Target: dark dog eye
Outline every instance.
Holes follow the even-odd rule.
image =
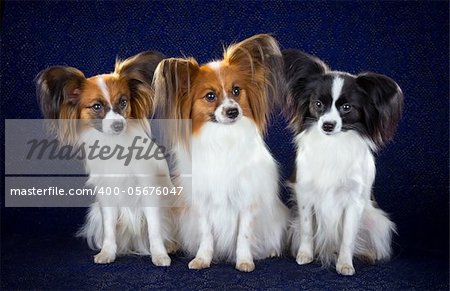
[[[95,103],[91,108],[96,112],[98,112],[102,110],[103,108],[102,104],[99,103]]]
[[[217,98],[215,93],[211,91],[212,92],[208,92],[204,98],[209,102],[214,102],[216,99]]]
[[[349,104],[347,103],[343,105],[342,104],[341,108],[343,112],[349,112],[352,108],[353,107]]]
[[[235,96],[239,96],[240,94],[240,89],[241,91],[240,87],[236,86],[235,85],[232,89],[232,94]]]
[[[320,109],[320,107],[321,109],[323,105],[321,101],[317,100],[316,102],[315,100],[315,106]]]
[[[124,98],[122,99],[121,99],[119,104],[122,109],[124,109],[127,105],[128,101]]]

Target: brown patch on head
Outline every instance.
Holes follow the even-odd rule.
[[[114,73],[110,74],[97,76],[87,79],[82,72],[75,68],[60,66],[51,67],[39,73],[36,80],[37,93],[42,112],[45,118],[65,121],[50,121],[50,130],[57,134],[59,140],[65,144],[74,144],[78,139],[80,128],[78,120],[90,120],[103,118],[109,110],[114,110],[127,118],[141,119],[143,125],[148,124],[146,119],[152,110],[152,93],[151,84],[154,70],[163,57],[160,53],[150,51],[141,53],[123,61],[117,61]],[[103,107],[101,111],[94,111],[92,106],[97,103]],[[99,78],[104,79],[104,91],[98,83]],[[81,125],[86,127],[86,121]]]
[[[252,96],[256,93],[253,82],[254,81],[253,76],[249,75],[238,66],[231,64],[226,64],[223,69],[224,83],[227,90],[228,96],[232,96],[233,99],[238,102],[241,107],[243,111],[243,115],[251,119],[259,126],[260,121],[258,115],[260,115],[260,112],[255,112],[251,105],[252,100]],[[240,87],[240,92],[239,96],[233,96],[231,91],[234,85]]]
[[[267,73],[261,68],[257,68],[252,74],[251,71],[247,71],[240,66],[235,64],[230,64],[230,66],[235,75],[239,77],[242,83],[241,91],[244,91],[240,104],[243,109],[244,115],[253,120],[261,133],[265,132],[268,116],[270,111],[270,107],[266,90],[268,85],[265,75]]]
[[[146,119],[152,111],[152,94],[151,83],[156,66],[164,56],[157,52],[150,51],[141,53],[123,61],[117,61],[114,74],[101,75],[86,79],[81,71],[75,68],[60,66],[51,67],[39,73],[36,79],[37,93],[42,112],[45,118],[52,119],[66,119],[71,121],[59,122],[52,122],[50,126],[52,131],[56,133],[61,142],[67,144],[73,144],[77,139],[79,132],[78,119],[85,120],[100,119],[104,117],[109,110],[113,110],[127,118],[141,119],[144,126],[148,124]],[[94,111],[92,106],[97,103],[102,106],[102,110]],[[101,86],[98,82],[100,78],[105,82]]]
[[[230,46],[224,53],[224,59],[219,63],[200,65],[193,58],[181,59],[167,59],[161,62],[155,72],[154,83],[158,109],[162,118],[173,119],[192,119],[192,130],[193,134],[200,132],[202,125],[211,120],[211,116],[226,96],[235,100],[240,106],[245,116],[253,120],[261,133],[265,131],[268,117],[278,91],[282,76],[282,57],[276,40],[269,35],[256,35],[241,42]],[[184,125],[177,124],[170,141],[187,144],[190,137]],[[239,86],[241,90],[239,96],[233,96],[232,92],[233,86]],[[205,97],[210,92],[216,93],[216,99],[208,101]]]
[[[127,80],[115,74],[108,74],[106,75],[101,75],[90,78],[86,81],[79,104],[80,111],[79,118],[82,119],[103,119],[107,113],[111,110],[121,115],[125,118],[132,118],[132,109],[130,105],[131,101],[130,94],[130,89],[128,86]],[[101,104],[102,108],[103,109],[95,111],[92,107],[96,104]]]
[[[106,115],[111,110],[127,118],[129,118],[131,114],[130,97],[129,99],[130,92],[127,81],[119,76],[114,74],[108,74],[91,77],[85,80],[77,101],[70,109],[66,106],[63,106],[58,118],[62,119],[75,119],[79,120],[76,127],[78,132],[91,127],[97,127],[99,123]],[[73,114],[70,116],[66,115],[69,110]]]
[[[123,61],[117,60],[116,63],[114,73],[122,79],[128,84],[129,92],[129,101],[131,110],[129,118],[139,119],[147,121],[146,119],[153,114],[154,107],[153,100],[154,94],[152,86],[152,82],[156,68],[164,57],[161,53],[154,51],[147,51],[138,54]]]
[[[193,134],[200,133],[201,126],[212,119],[216,110],[224,101],[227,98],[235,100],[240,106],[243,111],[243,115],[251,119],[255,120],[248,98],[248,91],[252,91],[247,84],[251,80],[245,80],[246,76],[240,72],[238,68],[223,62],[218,63],[202,65],[197,76],[197,80],[201,80],[201,82],[195,82],[192,87],[191,93],[191,97],[193,101],[192,116],[192,126]],[[208,101],[206,95],[212,91],[216,96],[215,101]],[[240,90],[239,95],[234,95],[232,89],[239,86]]]
[[[80,99],[78,104],[79,114],[79,119],[87,120],[96,119],[102,119],[110,108],[108,98],[103,93],[101,89],[98,85],[98,77],[94,77],[86,80],[84,88]],[[95,104],[101,104],[103,107],[103,109],[96,113],[92,108]]]
[[[265,131],[270,110],[274,107],[277,96],[283,90],[282,65],[282,56],[276,41],[272,36],[265,34],[259,34],[231,46],[226,49],[224,53],[224,61],[234,69],[235,73],[240,75],[240,76],[247,86],[246,95],[249,106],[251,110],[253,119],[261,133]]]
[[[192,131],[194,135],[199,132],[204,123],[208,122],[219,104],[220,105],[224,97],[222,88],[218,77],[215,71],[206,65],[200,67],[199,71],[196,77],[201,82],[194,82],[189,96],[192,100],[192,108],[191,112],[192,126]],[[212,91],[216,96],[216,101],[206,101],[205,96]]]
[[[104,80],[109,92],[109,100],[113,111],[121,115],[125,118],[136,118],[139,114],[132,111],[132,106],[135,96],[131,96],[131,92],[128,81],[125,77],[118,75],[114,74],[104,75]],[[150,100],[150,95],[146,97]]]

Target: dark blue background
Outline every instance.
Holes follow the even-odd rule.
[[[279,41],[282,48],[298,48],[321,57],[334,69],[356,73],[369,70],[385,74],[397,81],[405,95],[405,112],[395,139],[377,158],[377,175],[375,193],[380,206],[389,213],[398,226],[399,236],[395,238],[396,255],[390,263],[376,266],[358,265],[356,278],[341,278],[331,270],[323,270],[317,265],[299,267],[291,257],[257,262],[257,270],[251,274],[240,274],[229,265],[214,265],[211,269],[197,272],[187,270],[187,258],[175,257],[173,266],[166,270],[152,267],[149,258],[121,258],[111,266],[95,266],[85,242],[71,238],[82,222],[85,209],[4,208],[2,196],[1,220],[2,236],[1,287],[6,288],[95,288],[172,287],[199,288],[227,286],[231,287],[346,288],[448,288],[449,175],[448,171],[449,123],[449,33],[448,2],[266,2],[129,2],[21,2],[5,1],[1,24],[1,92],[2,130],[5,119],[40,118],[33,80],[39,71],[49,66],[62,64],[77,67],[88,76],[112,71],[116,56],[124,58],[147,49],[159,50],[168,56],[195,56],[200,63],[221,57],[222,46],[258,33],[272,33]],[[281,117],[275,117],[270,127],[267,142],[281,166],[283,177],[288,176],[294,159],[291,137]]]

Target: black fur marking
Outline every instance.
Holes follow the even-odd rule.
[[[312,56],[296,50],[287,50],[283,52],[285,73],[286,80],[288,84],[290,93],[286,100],[285,112],[291,121],[291,126],[297,134],[316,124],[320,117],[330,110],[333,101],[331,95],[333,80],[336,76],[345,80],[339,97],[336,101],[335,105],[342,119],[342,131],[354,130],[363,136],[367,137],[379,148],[392,138],[400,119],[403,106],[403,95],[401,90],[393,80],[383,75],[372,73],[365,73],[355,76],[345,73],[330,72],[323,62]],[[351,105],[351,110],[345,111],[343,107],[344,103]],[[320,107],[316,105],[317,101],[321,103]]]
[[[218,122],[216,118],[214,113],[212,113],[208,116],[210,117],[210,121],[213,122],[217,123]]]

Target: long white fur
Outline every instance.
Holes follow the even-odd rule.
[[[166,208],[160,207],[161,203],[159,196],[128,195],[128,193],[121,193],[117,196],[96,195],[96,202],[91,205],[84,225],[77,234],[86,238],[90,247],[94,249],[102,249],[94,258],[96,263],[108,263],[115,260],[116,255],[127,254],[151,255],[153,263],[158,266],[170,266],[170,258],[163,243],[169,244],[173,242],[173,228]],[[172,186],[170,179],[168,166],[165,160],[158,160],[132,159],[128,166],[124,166],[124,161],[112,158],[107,160],[93,159],[86,159],[86,169],[89,174],[88,185],[102,187],[118,187],[126,192],[128,188],[156,186],[168,187]],[[82,133],[80,140],[90,147],[97,139],[100,146],[110,146],[113,150],[117,144],[127,149],[132,143],[136,136],[145,137],[150,130],[135,125],[128,125],[126,131],[119,135],[113,135],[101,134],[93,128]],[[144,146],[141,138],[136,146]]]
[[[296,253],[298,264],[310,263],[316,254],[325,266],[335,262],[337,271],[344,275],[351,275],[355,272],[352,261],[353,255],[358,255],[375,260],[387,259],[391,254],[391,238],[395,225],[382,210],[376,207],[371,199],[371,190],[375,175],[375,165],[370,142],[354,131],[348,131],[330,136],[324,135],[318,126],[314,126],[296,136],[297,153],[297,182],[294,187],[295,189],[299,212],[293,226],[292,250]]]
[[[192,172],[192,185],[184,185],[186,190],[184,198],[188,206],[180,216],[179,223],[182,246],[191,255],[196,257],[189,263],[190,268],[208,268],[213,259],[236,262],[236,267],[241,270],[250,271],[254,268],[253,260],[281,254],[288,220],[288,211],[278,196],[278,173],[276,163],[269,152],[255,124],[249,118],[243,117],[232,124],[206,123],[199,134],[192,138],[192,156],[186,152],[185,147],[179,145],[177,152],[179,171],[186,173]]]

